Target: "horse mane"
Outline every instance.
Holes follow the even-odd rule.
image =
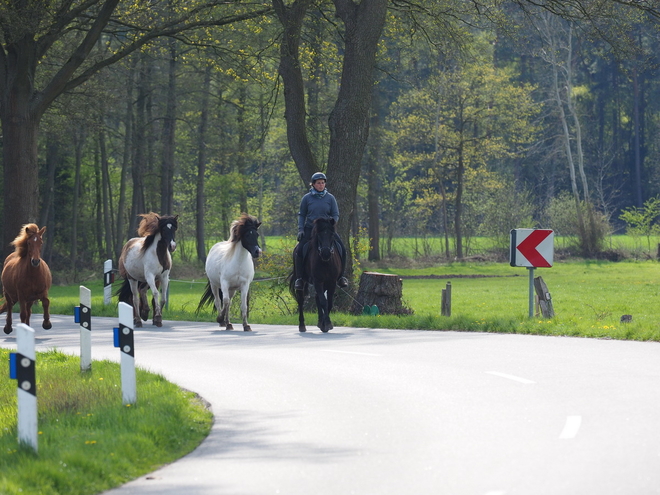
[[[39,228],[35,223],[30,223],[22,226],[19,234],[10,244],[15,247],[15,253],[21,258],[27,255],[27,243],[29,238],[37,234],[38,234]]]
[[[153,212],[138,215],[143,218],[142,219],[138,227],[138,237],[146,237],[151,235],[155,235],[159,230],[159,222],[160,218],[159,215]]]
[[[335,222],[332,217],[320,217],[314,220],[313,229],[313,233],[326,231],[329,230],[333,232],[336,232]]]
[[[235,243],[239,241],[241,237],[241,228],[245,226],[251,226],[257,229],[260,224],[255,216],[249,215],[243,212],[240,217],[232,222],[230,229],[230,237],[229,242]]]
[[[146,237],[146,238],[140,251],[144,252],[152,245],[156,235],[160,232],[163,226],[168,222],[173,222],[176,226],[177,220],[176,216],[167,215],[161,216],[154,212],[151,212],[139,215],[142,219],[138,227],[138,237]]]

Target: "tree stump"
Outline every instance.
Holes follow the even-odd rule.
[[[352,314],[362,314],[364,306],[377,306],[379,314],[386,314],[403,315],[412,314],[412,311],[404,306],[402,302],[402,281],[398,275],[377,273],[375,272],[363,272],[360,278],[359,289],[351,310]]]

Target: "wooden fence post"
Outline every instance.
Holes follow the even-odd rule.
[[[447,282],[445,289],[442,289],[441,311],[441,315],[451,317],[451,282]]]

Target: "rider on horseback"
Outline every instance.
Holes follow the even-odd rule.
[[[335,197],[326,189],[326,175],[320,172],[312,174],[310,191],[302,198],[298,215],[298,243],[297,254],[294,258],[296,273],[298,277],[295,282],[295,290],[302,290],[304,285],[302,275],[304,269],[303,256],[305,244],[310,240],[313,227],[314,220],[321,217],[331,217],[337,222],[339,218],[339,211]],[[348,287],[348,282],[344,274],[346,263],[346,250],[339,236],[335,233],[336,242],[340,249],[342,263],[341,274],[337,282],[338,287]]]

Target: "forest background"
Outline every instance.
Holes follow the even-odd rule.
[[[268,2],[65,0],[57,2],[3,2],[0,7],[0,116],[3,132],[3,202],[0,217],[5,255],[21,224],[33,221],[48,227],[43,256],[53,270],[75,273],[117,258],[124,242],[135,235],[139,213],[179,214],[178,261],[201,264],[211,244],[227,237],[230,223],[243,211],[259,217],[263,236],[295,236],[298,206],[313,171],[325,171],[342,213],[339,228],[357,259],[361,253],[373,261],[397,255],[394,240],[406,236],[420,240],[415,254],[453,260],[471,256],[471,239],[487,235],[492,252],[505,258],[511,228],[536,227],[553,228],[566,252],[581,256],[618,258],[604,242],[610,234],[626,232],[648,238],[657,233],[660,204],[660,12],[648,2],[605,0],[527,2],[425,0],[419,3],[397,0],[305,0]]]

